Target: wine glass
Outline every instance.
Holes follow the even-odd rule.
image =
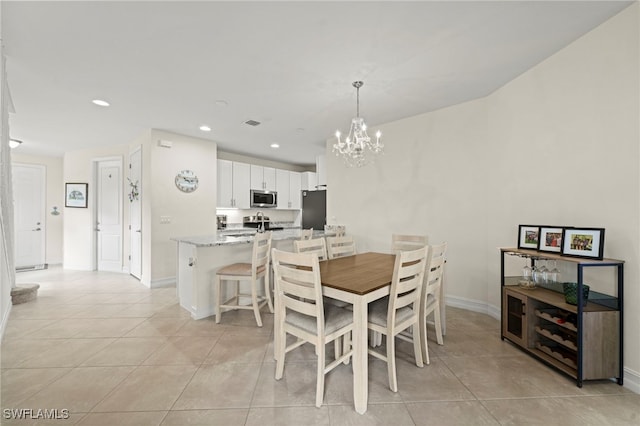
[[[524,280],[528,285],[532,280],[532,269],[529,265],[528,260],[529,259],[525,258],[525,265],[522,270],[522,275]]]
[[[533,277],[533,282],[536,284],[542,284],[543,282],[543,274],[546,269],[543,265],[537,264],[533,267],[532,275]]]
[[[539,272],[540,274],[540,284],[545,284],[549,282],[549,271],[547,267],[546,266],[547,261],[545,259],[545,263],[541,265]]]
[[[560,273],[558,269],[557,268],[557,262],[556,260],[552,261],[554,262],[553,269],[551,269],[548,273],[548,281],[554,283],[556,283],[560,281]]]

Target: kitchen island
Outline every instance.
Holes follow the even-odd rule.
[[[231,234],[219,232],[213,235],[171,238],[177,243],[177,292],[180,305],[190,313],[193,319],[202,319],[215,314],[214,285],[217,268],[230,264],[240,262],[250,263],[255,233],[241,233]],[[272,232],[272,248],[288,251],[294,251],[293,241],[301,238],[301,229],[285,229]],[[313,238],[335,235],[332,232],[314,231]],[[242,283],[240,292],[249,292],[249,284]],[[223,286],[222,300],[227,300],[226,286]]]

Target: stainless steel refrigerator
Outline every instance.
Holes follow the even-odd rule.
[[[324,230],[324,226],[326,223],[326,190],[321,190],[319,191],[302,191],[302,228],[307,229],[312,228],[316,230]]]

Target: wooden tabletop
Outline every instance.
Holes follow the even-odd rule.
[[[346,291],[360,295],[363,295],[380,288],[391,284],[395,260],[395,254],[389,254],[368,252],[351,256],[347,256],[320,262],[320,272],[322,285]]]

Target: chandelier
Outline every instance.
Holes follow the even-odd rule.
[[[340,131],[336,131],[335,135],[338,140],[333,146],[333,151],[338,156],[342,156],[345,162],[348,167],[361,167],[373,161],[377,154],[382,153],[384,146],[380,141],[381,134],[380,130],[376,132],[376,141],[372,142],[366,131],[367,129],[364,119],[359,116],[359,89],[365,84],[361,81],[356,81],[351,84],[357,89],[357,112],[356,117],[352,119],[349,132],[345,140],[342,140]]]

